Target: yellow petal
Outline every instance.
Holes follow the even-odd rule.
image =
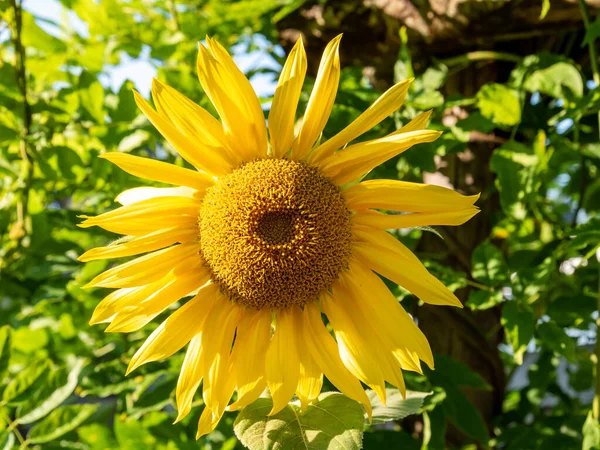
[[[225,167],[234,165],[239,161],[232,157],[227,145],[227,139],[220,124],[207,112],[198,106],[194,108],[190,106],[193,102],[172,88],[168,87],[155,78],[152,84],[152,96],[158,112],[163,119],[170,122],[188,141],[192,142],[197,154],[202,156],[202,163],[207,167]],[[210,127],[217,134],[218,138],[210,132]],[[197,114],[201,111],[205,114]]]
[[[348,203],[348,207],[353,211],[375,208],[393,211],[410,212],[424,212],[433,213],[464,210],[472,207],[480,195],[464,196],[453,190],[439,186],[393,180],[382,179],[365,181],[352,186],[344,191],[344,196]]]
[[[174,423],[178,422],[188,415],[191,410],[193,398],[201,382],[203,374],[202,359],[202,354],[201,331],[192,338],[188,347],[179,376],[176,389],[176,399],[178,414]]]
[[[202,260],[198,253],[200,249],[198,244],[194,243],[175,246],[154,252],[114,267],[100,274],[87,284],[83,288],[96,287],[134,287],[151,283],[158,280],[163,277],[174,268],[174,261],[179,263],[183,260],[191,259]]]
[[[160,182],[181,186],[187,186],[202,192],[207,188],[214,184],[214,179],[204,172],[200,172],[180,167],[176,165],[123,153],[115,152],[110,152],[99,155],[100,158],[104,158],[116,165],[123,170],[137,177]]]
[[[236,339],[233,350],[238,398],[235,403],[229,406],[228,410],[234,410],[249,404],[259,396],[266,387],[265,372],[265,356],[268,349],[271,336],[271,329],[272,313],[268,308],[258,311],[246,310],[237,330]]]
[[[227,138],[223,130],[221,123],[207,111],[190,99],[172,87],[164,83],[157,79],[153,79],[154,89],[159,98],[164,109],[159,108],[159,112],[174,123],[180,131],[189,137],[198,139],[210,147],[221,148],[229,152]],[[172,110],[173,114],[169,114]]]
[[[440,225],[455,226],[463,224],[480,212],[479,208],[473,206],[462,210],[436,213],[390,214],[386,214],[376,211],[361,211],[352,217],[352,223],[356,225],[364,225],[387,230],[393,229]]]
[[[366,330],[370,325],[373,330],[363,334],[366,339],[377,337],[380,343],[377,347],[385,350],[396,359],[402,368],[422,373],[419,359],[431,361],[431,351],[425,337],[386,286],[374,273],[354,260],[350,264],[349,272],[334,285],[334,289],[339,299],[348,305],[348,312],[357,326],[364,322]],[[393,384],[397,383],[386,376],[386,380]]]
[[[312,349],[310,345],[302,338],[297,340],[299,361],[300,366],[298,385],[296,389],[296,393],[301,403],[301,409],[303,413],[310,402],[315,400],[320,393],[323,383],[323,374],[319,367],[311,355]],[[296,328],[300,334],[303,329],[303,322],[305,319],[302,314],[296,314],[297,323]]]
[[[256,401],[267,388],[267,383],[264,376],[259,379],[252,389],[246,391],[243,397],[238,397],[236,401],[231,404],[227,406],[226,411],[236,411],[249,405]]]
[[[332,155],[337,150],[371,129],[399,108],[403,103],[413,78],[398,83],[389,89],[383,94],[365,111],[355,120],[349,125],[337,134],[316,148],[311,154],[308,159],[309,164],[314,165],[318,165]]]
[[[198,212],[200,208],[200,201],[184,197],[157,197],[127,205],[95,217],[82,216],[87,219],[79,225],[82,229],[94,226],[99,226],[109,231],[117,233],[138,236],[169,227],[179,226],[197,222]]]
[[[352,270],[356,277],[350,275],[346,278],[354,292],[363,292],[363,298],[357,299],[356,303],[360,303],[361,308],[365,314],[371,314],[382,328],[381,332],[386,332],[390,338],[397,338],[397,345],[401,348],[405,348],[410,352],[416,353],[429,367],[433,369],[434,363],[433,357],[428,340],[409,315],[401,306],[395,296],[391,293],[382,280],[361,264],[352,264]],[[378,300],[371,303],[365,302],[364,295]]]
[[[203,364],[204,373],[203,396],[204,402],[214,415],[220,416],[225,410],[235,388],[235,383],[230,353],[235,332],[243,309],[222,296],[221,305],[210,312],[203,327],[202,342],[204,351]]]
[[[381,323],[374,314],[370,314],[363,303],[373,301],[371,297],[363,297],[357,302],[355,292],[344,290],[338,283],[334,285],[338,305],[346,310],[348,320],[354,325],[355,330],[360,333],[351,337],[355,346],[358,339],[365,348],[371,349],[371,357],[376,361],[385,381],[395,386],[405,396],[406,389],[401,369],[404,361],[410,363],[410,368],[414,367],[413,360],[405,358],[406,348],[395,343],[383,328]],[[344,279],[355,275],[351,270]],[[402,355],[401,359],[395,355]],[[387,399],[381,398],[384,403]]]
[[[299,362],[297,350],[297,342],[298,336],[296,328],[297,321],[294,317],[300,313],[300,309],[296,307],[287,308],[276,311],[276,329],[266,354],[266,373],[267,381],[273,400],[273,407],[269,415],[274,415],[283,409],[287,404],[295,392],[298,383],[299,373]]]
[[[371,228],[366,230],[361,227],[354,227],[353,233],[358,242],[354,243],[353,251],[359,260],[364,262],[368,267],[392,281],[406,288],[426,303],[438,305],[447,305],[462,307],[461,303],[455,295],[435,277],[431,275],[415,255],[399,241],[384,231]]]
[[[321,307],[327,316],[334,331],[338,345],[340,355],[344,364],[350,372],[374,390],[385,405],[386,400],[385,379],[381,367],[381,361],[378,360],[372,349],[367,346],[359,330],[348,315],[348,312],[337,302],[333,300],[330,294],[321,295]]]
[[[352,145],[334,154],[322,164],[322,173],[326,176],[332,178],[337,185],[343,185],[360,178],[375,167],[396,156],[416,144],[435,141],[442,132],[430,130],[420,130],[406,133],[389,135],[385,137]]]
[[[114,200],[124,206],[132,204],[141,201],[159,197],[168,197],[179,196],[183,197],[201,199],[203,192],[184,186],[180,187],[170,188],[139,187],[126,190],[119,194]]]
[[[395,135],[425,129],[433,110],[430,110],[419,114],[405,125],[399,129],[389,135]]]
[[[199,420],[198,428],[196,436],[196,440],[203,436],[210,433],[215,429],[219,422],[221,418],[223,413],[219,414],[215,414],[206,406],[203,411]]]
[[[270,136],[270,142],[273,156],[277,158],[281,157],[290,150],[294,135],[294,128],[295,116],[307,68],[306,55],[301,36],[297,41],[289,55],[280,75],[269,116],[268,124]]]
[[[245,76],[237,67],[231,57],[223,47],[211,38],[206,38],[208,49],[200,44],[197,63],[199,80],[204,90],[217,110],[222,121],[231,146],[247,161],[266,155],[267,147],[266,126],[263,112],[258,99],[251,85]]]
[[[201,329],[203,322],[202,318],[211,310],[215,303],[223,301],[218,296],[218,288],[213,284],[206,284],[194,298],[181,307],[162,323],[147,339],[131,360],[127,370],[127,375],[141,365],[149,362],[161,360],[170,356],[187,344]]]
[[[326,47],[322,58],[320,64],[314,86],[309,99],[299,133],[292,146],[292,157],[295,159],[302,159],[306,157],[317,139],[322,132],[330,115],[335,99],[338,87],[340,75],[339,46],[342,35],[339,35],[330,42]]]
[[[198,169],[213,175],[224,175],[231,171],[231,164],[221,157],[215,152],[209,151],[205,148],[201,147],[195,140],[189,139],[176,128],[171,121],[166,119],[156,112],[140,94],[134,91],[134,98],[137,105],[151,123],[159,132],[174,148],[184,159]]]
[[[117,289],[106,296],[96,307],[89,322],[90,326],[101,323],[110,322],[120,309],[119,306],[125,302],[130,298],[136,296],[141,291],[143,291],[144,287],[137,288],[129,288]]]
[[[136,331],[144,326],[171,305],[180,299],[189,295],[208,282],[210,278],[209,271],[205,268],[200,269],[194,269],[178,275],[171,273],[157,282],[153,283],[147,286],[152,286],[151,293],[144,298],[139,303],[127,305],[120,310],[105,331],[108,332],[131,332]]]
[[[331,383],[343,393],[349,397],[363,404],[370,418],[371,416],[371,405],[365,392],[357,378],[352,375],[345,366],[338,352],[337,344],[325,327],[321,319],[319,308],[316,304],[307,304],[304,308],[304,313],[302,318],[303,330],[302,336],[306,345],[310,349],[310,353],[318,367],[326,376]]]
[[[178,243],[195,242],[198,238],[198,230],[196,225],[183,224],[185,226],[163,229],[127,240],[118,240],[108,246],[91,249],[80,256],[77,260],[85,262],[102,259],[126,257],[156,250]]]

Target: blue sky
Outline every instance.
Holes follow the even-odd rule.
[[[105,75],[100,79],[104,84],[116,90],[120,87],[124,80],[128,79],[134,82],[138,90],[144,95],[148,95],[153,77],[156,76],[157,70],[155,63],[149,57],[149,48],[145,48],[139,58],[130,58],[125,52],[121,56],[121,62],[117,65],[106,65],[104,69]],[[49,19],[56,22],[60,22],[63,7],[58,0],[24,0],[24,8],[40,19]],[[264,66],[266,51],[256,51],[246,54],[239,51],[233,55],[239,67],[245,72],[257,66],[259,61]],[[251,82],[258,95],[262,97],[268,97],[273,94],[275,87],[275,81],[271,75],[265,74],[256,74]],[[68,18],[73,29],[83,36],[87,35],[87,25],[79,19],[73,11],[69,11]],[[37,24],[51,34],[57,34],[58,29],[41,20]],[[267,60],[271,62],[270,66],[277,68],[277,63],[267,55]],[[266,40],[258,36],[257,40],[260,47],[261,41],[266,45]]]

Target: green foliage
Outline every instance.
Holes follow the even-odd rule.
[[[117,193],[142,183],[96,156],[111,150],[151,157],[182,165],[186,164],[140,114],[130,94],[135,84],[127,79],[115,86],[114,65],[140,57],[156,68],[158,76],[214,112],[198,84],[195,72],[196,42],[209,34],[237,53],[262,49],[251,75],[277,76],[273,61],[282,62],[277,27],[309,2],[302,0],[183,1],[159,0],[60,0],[64,13],[56,23],[24,10],[20,38],[25,50],[25,77],[19,74],[19,59],[11,42],[2,40],[0,78],[0,449],[28,448],[127,449],[179,449],[302,448],[355,448],[378,449],[396,448],[442,450],[459,441],[472,446],[519,450],[600,448],[598,421],[590,412],[595,365],[590,356],[596,337],[595,321],[599,296],[600,189],[599,90],[588,83],[595,75],[576,51],[583,34],[570,34],[545,52],[509,58],[498,76],[461,92],[452,92],[452,83],[477,61],[470,55],[430,62],[429,68],[412,61],[406,29],[400,35],[403,45],[393,67],[396,80],[416,76],[403,108],[359,139],[366,140],[394,131],[422,111],[433,109],[430,127],[445,132],[437,142],[419,146],[367,175],[419,182],[436,171],[443,181],[457,166],[457,161],[474,161],[460,189],[481,189],[479,228],[405,230],[398,235],[465,304],[467,311],[451,316],[461,323],[496,321],[484,335],[470,334],[469,347],[484,349],[485,361],[463,365],[453,323],[441,323],[448,341],[432,343],[453,356],[435,355],[436,370],[418,374],[406,372],[407,400],[390,388],[386,407],[368,390],[374,404],[372,425],[365,422],[363,407],[338,393],[326,393],[303,413],[295,402],[273,417],[266,417],[271,401],[264,397],[237,415],[227,413],[214,433],[195,442],[195,433],[203,402],[198,395],[191,414],[175,426],[174,390],[183,355],[145,366],[126,378],[124,374],[130,357],[162,318],[131,335],[105,334],[102,326],[88,326],[93,309],[109,291],[81,289],[91,279],[114,262],[79,263],[76,258],[91,247],[105,245],[116,238],[103,230],[77,228],[78,214],[94,215],[114,208]],[[343,69],[336,105],[323,136],[328,139],[364,111],[380,94],[357,66]],[[10,2],[0,1],[0,30],[15,35],[14,14]],[[593,47],[600,34],[600,17],[589,24],[581,45]],[[407,310],[419,318],[418,300],[390,284]],[[309,75],[299,110],[303,111],[313,80]],[[553,13],[549,1],[540,1],[542,19]],[[442,250],[423,251],[423,244],[433,239]],[[496,403],[495,411],[482,413],[478,405]],[[75,15],[82,24],[74,29],[67,17]],[[502,55],[489,51],[486,59],[502,61]],[[23,78],[27,80],[27,106],[21,90]],[[482,370],[489,356],[495,371]]]
[[[305,412],[301,411],[300,405],[293,403],[288,404],[282,411],[272,416],[267,416],[273,405],[272,400],[267,397],[263,397],[241,411],[236,419],[234,427],[236,435],[245,446],[252,450],[264,450],[289,447],[303,449],[318,448],[332,450],[357,450],[361,448],[364,421],[363,410],[360,404],[339,393],[321,393],[317,401],[307,406]]]

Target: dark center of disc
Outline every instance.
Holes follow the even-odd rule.
[[[288,243],[294,238],[294,231],[293,227],[294,223],[293,212],[266,212],[258,221],[257,229],[256,231],[259,237],[269,244],[276,245]]]

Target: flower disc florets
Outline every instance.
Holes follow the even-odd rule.
[[[199,220],[201,251],[213,274],[213,278],[233,301],[260,309],[266,307],[281,308],[293,305],[302,305],[315,299],[319,293],[329,288],[342,268],[346,266],[351,252],[351,237],[350,214],[339,188],[313,168],[299,162],[285,159],[264,159],[245,164],[221,179],[205,193]]]

